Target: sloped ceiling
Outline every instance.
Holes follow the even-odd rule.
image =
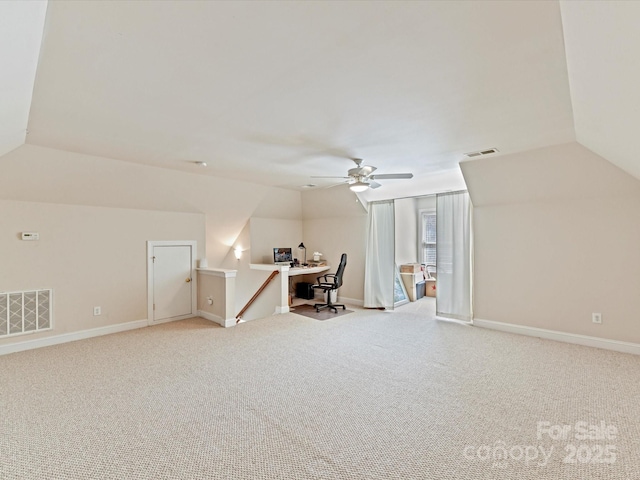
[[[176,2],[72,2],[59,0],[48,5],[44,40],[42,34],[47,2],[0,1],[0,56],[4,68],[0,81],[0,156],[24,143],[28,116],[29,144],[275,186],[296,188],[312,182],[324,187],[334,180],[310,179],[314,175],[342,176],[353,164],[347,157],[362,157],[381,172],[412,171],[413,181],[385,181],[382,188],[367,192],[369,200],[453,189],[464,183],[457,164],[467,152],[496,146],[505,155],[577,140],[583,145],[640,179],[635,126],[640,108],[640,70],[638,65],[640,2],[597,1],[469,2]],[[209,162],[207,170],[195,166],[194,161]],[[35,91],[31,94],[39,55]]]
[[[383,173],[413,171],[415,179],[387,181],[373,193],[387,197],[434,192],[434,178],[451,185],[463,183],[458,164],[465,152],[497,146],[504,154],[575,140],[559,4],[555,2],[397,2],[183,2],[78,2],[58,1],[50,3],[29,123],[29,144],[180,170],[295,188],[311,182],[326,186],[332,180],[311,180],[311,175],[344,175],[354,164],[347,157],[360,157]],[[209,162],[207,170],[194,166],[194,161]]]
[[[478,161],[464,161],[460,163],[474,207],[515,204],[534,202],[545,204],[551,211],[559,200],[565,202],[602,198],[638,196],[640,192],[640,182],[601,157],[576,142],[571,142],[513,154],[497,156]]]
[[[0,6],[0,155],[1,156],[25,143],[28,118],[41,43],[47,3],[42,1],[20,2],[1,1]]]
[[[561,7],[567,56],[569,77],[577,141],[634,176],[640,179],[640,136],[637,131],[640,113],[640,1],[562,1]]]

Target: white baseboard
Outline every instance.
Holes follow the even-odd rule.
[[[8,354],[33,349],[65,343],[115,333],[141,328],[149,326],[147,319],[100,327],[74,332],[51,336],[38,339],[30,340],[4,345],[0,345],[0,355]]]
[[[349,304],[354,306],[363,307],[364,304],[363,300],[354,299],[340,296],[337,303],[342,303]]]
[[[197,310],[197,315],[203,318],[216,323],[224,327],[231,327],[236,325],[236,319],[234,318],[223,319],[223,318],[205,311]]]
[[[640,344],[639,344],[583,335],[538,328],[480,319],[473,319],[474,326],[541,338],[604,349],[633,354],[640,355]]]

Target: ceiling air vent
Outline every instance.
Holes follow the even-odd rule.
[[[500,151],[496,148],[491,148],[485,150],[467,153],[463,155],[469,158],[472,158],[489,155],[499,152]]]

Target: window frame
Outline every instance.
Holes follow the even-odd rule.
[[[426,254],[426,244],[435,245],[437,251],[437,242],[423,242],[423,239],[426,237],[425,232],[425,225],[424,216],[432,216],[436,217],[436,208],[430,208],[428,209],[420,209],[418,212],[418,227],[419,232],[418,241],[419,263],[426,265],[436,265],[436,262],[430,263],[427,261]]]

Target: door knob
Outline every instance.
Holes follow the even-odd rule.
[[[184,281],[188,283],[191,282],[191,278],[188,278]]]

